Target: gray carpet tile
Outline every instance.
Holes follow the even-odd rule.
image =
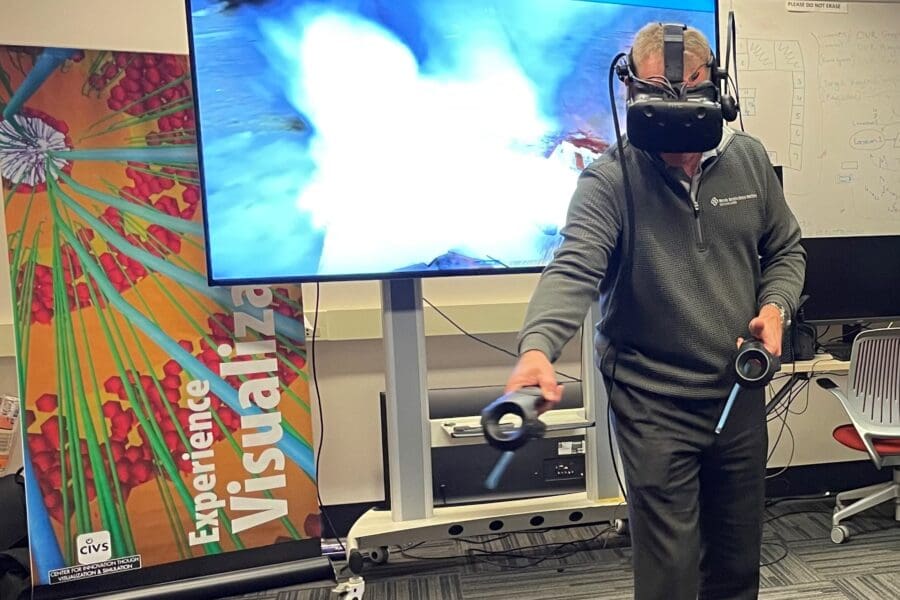
[[[761,589],[795,586],[820,581],[818,574],[807,566],[801,559],[790,552],[789,543],[776,538],[766,537],[761,548],[760,559],[762,566],[760,570],[760,585]]]
[[[886,573],[884,574],[835,579],[835,584],[843,591],[846,596],[855,600],[890,599],[900,599],[900,573]]]
[[[409,576],[383,577],[365,577],[365,600],[464,600],[459,574],[454,572],[444,572],[435,574],[420,574]],[[241,600],[333,600],[330,591],[335,583],[330,583],[275,590],[237,597]]]
[[[769,509],[767,518],[773,519],[766,524],[766,533],[776,531],[778,536],[787,541],[815,540],[828,539],[831,531],[834,499],[824,501],[781,503]],[[893,518],[893,507],[888,504],[884,504],[851,518],[843,523],[851,529],[851,533],[877,534],[887,532],[894,527],[900,526]]]
[[[790,543],[790,552],[801,560],[823,580],[828,579],[866,575],[875,575],[900,571],[900,530],[896,536],[872,536],[860,535],[841,545],[836,545],[828,541],[813,540]]]
[[[515,578],[486,573],[464,577],[462,583],[466,599],[493,600],[541,600],[552,598],[579,600],[592,600],[601,598],[612,600],[624,600],[632,597],[631,569],[605,569],[598,565],[580,565],[575,567],[561,568],[535,568],[518,571]]]
[[[761,590],[759,596],[760,600],[848,600],[848,596],[843,593],[833,581],[821,581],[819,582]]]
[[[436,575],[419,575],[407,577],[395,577],[388,579],[366,580],[365,600],[428,600],[438,598],[445,600],[463,600],[464,596],[461,588],[460,575],[455,573],[443,573]]]
[[[366,584],[365,600],[533,600],[554,599],[581,600],[624,600],[632,597],[631,553],[628,537],[617,535],[604,525],[429,542],[402,549],[393,549],[389,563],[369,566],[364,573]],[[761,558],[764,565],[760,572],[760,598],[767,600],[900,600],[900,524],[893,520],[892,507],[886,505],[848,521],[853,536],[846,544],[836,545],[829,540],[833,500],[779,502],[767,509]],[[242,600],[330,600],[329,583],[323,583],[245,595]]]
[[[329,583],[321,582],[319,583],[309,584],[281,589],[274,589],[262,592],[235,597],[232,597],[236,600],[331,600],[331,589],[335,583]]]

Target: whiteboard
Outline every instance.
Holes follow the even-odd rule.
[[[900,3],[828,2],[847,12],[788,12],[785,0],[720,0],[720,38],[724,57],[728,10],[734,10],[737,27],[737,68],[745,130],[763,141],[774,164],[784,166],[785,193],[806,237],[900,234]]]

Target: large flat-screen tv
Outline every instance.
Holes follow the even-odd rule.
[[[551,259],[580,170],[615,142],[608,87],[609,64],[618,52],[627,51],[637,30],[648,22],[681,22],[702,30],[716,49],[716,0],[188,0],[187,5],[198,123],[209,275],[212,284],[360,279],[538,271]],[[616,97],[621,101],[623,92],[616,81]]]

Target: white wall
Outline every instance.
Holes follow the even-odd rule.
[[[321,464],[321,487],[325,504],[334,504],[378,501],[382,494],[378,393],[383,390],[383,350],[378,334],[378,283],[323,284],[321,304],[324,325],[333,316],[330,327],[340,333],[318,345],[318,371],[326,421],[326,441]],[[179,0],[6,0],[0,6],[0,44],[12,44],[187,53],[184,4]],[[515,345],[513,331],[520,325],[525,303],[536,280],[534,276],[491,277],[425,280],[424,294],[437,305],[445,307],[465,327],[479,332],[496,331],[490,340],[510,349]],[[429,386],[502,384],[511,366],[511,359],[452,332],[440,319],[429,314],[428,331],[438,334],[428,340]],[[794,465],[861,457],[839,449],[829,436],[833,426],[844,420],[836,403],[816,389],[811,393],[810,408],[804,415],[790,417],[796,443]],[[10,323],[8,268],[0,264],[0,325]],[[578,373],[577,342],[566,349],[560,369]],[[783,439],[772,465],[784,464],[789,454],[789,439]],[[313,286],[303,286],[307,309],[313,307]]]
[[[4,0],[0,5],[0,42],[9,45],[27,45],[69,47],[77,49],[111,49],[188,54],[185,18],[185,3],[180,0]]]

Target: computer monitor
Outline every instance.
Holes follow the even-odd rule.
[[[814,324],[858,323],[900,320],[900,236],[861,236],[857,237],[828,237],[803,239],[801,243],[807,252],[807,263],[805,284],[803,294],[809,296],[802,308],[802,318],[807,322]]]

